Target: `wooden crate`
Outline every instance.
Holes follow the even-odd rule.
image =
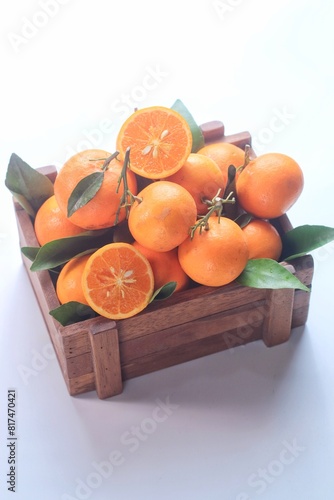
[[[75,395],[95,390],[99,398],[104,399],[121,393],[125,380],[207,355],[262,339],[269,348],[289,340],[291,329],[306,324],[309,306],[310,294],[304,291],[288,289],[272,290],[248,288],[235,283],[220,287],[199,286],[173,295],[167,300],[150,304],[144,311],[134,317],[118,321],[97,317],[63,327],[48,313],[59,305],[54,286],[48,271],[30,272],[31,261],[21,254],[42,312],[70,395]],[[252,141],[248,131],[225,137],[222,122],[211,122],[201,126],[207,142],[224,141],[233,143],[243,148]],[[32,222],[29,216],[18,204],[14,203],[21,246],[38,246]],[[311,285],[313,274],[313,258],[308,255],[284,264],[307,286]],[[292,227],[286,215],[274,221],[282,234]],[[54,180],[57,174],[55,167],[45,167],[39,170]]]

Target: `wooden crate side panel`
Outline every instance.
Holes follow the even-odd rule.
[[[220,288],[199,287],[196,290],[197,294],[188,293],[182,297],[177,294],[162,303],[157,303],[153,304],[140,314],[131,318],[117,322],[117,328],[119,332],[120,343],[122,342],[162,330],[166,328],[184,324],[190,321],[199,319],[220,312],[228,311],[235,308],[263,299],[265,292],[259,289],[258,290],[243,287],[235,283]]]
[[[51,278],[47,271],[35,272],[30,272],[31,261],[21,254],[23,263],[26,270],[46,325],[57,356],[58,361],[65,378],[66,378],[67,366],[62,340],[58,330],[58,324],[49,313],[50,310],[59,306],[59,302],[57,298]],[[20,242],[20,246],[38,246],[38,244],[29,215],[18,205],[16,205],[16,215]]]
[[[226,338],[228,338],[228,332],[232,330],[237,332],[239,336],[245,337],[251,337],[252,330],[255,323],[257,327],[262,324],[266,316],[265,300],[256,303],[241,307],[235,308],[229,311],[221,312],[198,319],[187,322],[186,324],[174,326],[145,336],[120,343],[121,363],[125,365],[137,359],[153,353],[158,353],[176,347],[185,347],[198,340],[204,340],[221,333],[226,333]]]
[[[211,354],[230,349],[261,339],[262,333],[262,325],[257,326],[253,326],[251,335],[244,339],[239,335],[238,329],[225,332],[206,338],[194,341],[181,347],[177,346],[166,351],[150,354],[139,359],[122,367],[122,372],[123,380],[134,378],[149,373],[166,368]]]

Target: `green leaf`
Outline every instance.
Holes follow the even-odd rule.
[[[24,256],[28,258],[29,260],[34,261],[40,249],[40,247],[21,247],[21,251],[24,255]]]
[[[64,326],[95,317],[97,316],[94,310],[89,306],[85,304],[79,302],[72,301],[65,303],[58,307],[48,312],[53,317],[63,326]]]
[[[177,282],[173,281],[167,283],[155,291],[150,301],[151,302],[154,300],[164,300],[170,297],[174,292],[177,286]]]
[[[30,268],[31,271],[39,271],[51,269],[63,264],[72,258],[81,255],[91,252],[104,245],[112,242],[113,228],[109,228],[105,230],[88,231],[75,236],[53,240],[40,247]],[[21,249],[24,254],[33,255],[34,250],[31,250],[32,247],[24,247]]]
[[[297,257],[302,256],[334,240],[334,228],[320,225],[303,225],[293,229],[284,234],[282,238],[283,248],[281,260],[290,260]]]
[[[253,259],[249,260],[244,270],[236,281],[240,284],[245,286],[257,288],[278,289],[290,288],[299,289],[306,291],[311,291],[301,281],[283,266],[274,260],[265,258],[261,259]]]
[[[103,182],[104,176],[104,171],[99,172],[95,172],[87,176],[80,181],[78,183],[72,192],[68,200],[67,215],[69,217],[75,213],[78,209],[84,206],[93,198],[100,188]]]
[[[19,204],[28,212],[30,216],[34,217],[37,211],[44,201],[54,194],[53,185],[49,178],[31,167],[17,155],[13,153],[10,158],[5,180],[5,184]]]
[[[193,141],[192,146],[192,153],[194,153],[204,146],[204,137],[200,128],[195,121],[193,117],[181,100],[177,99],[174,103],[171,108],[177,112],[185,118],[189,125],[192,133],[192,137]]]

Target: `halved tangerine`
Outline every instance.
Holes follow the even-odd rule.
[[[124,158],[126,150],[130,147],[130,168],[137,174],[150,179],[162,179],[167,177],[178,171],[189,156],[192,146],[192,136],[189,124],[182,115],[172,109],[160,106],[152,106],[135,111],[123,124],[117,136],[116,145],[121,157]]]
[[[111,243],[100,248],[91,255],[86,264],[82,278],[82,284],[83,292],[88,303],[94,311],[103,316],[113,320],[128,318],[140,312],[148,305],[154,290],[154,279],[152,269],[147,259],[134,247],[127,243]]]

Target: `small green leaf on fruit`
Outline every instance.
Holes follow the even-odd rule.
[[[69,217],[75,213],[79,209],[86,205],[96,194],[99,190],[103,182],[104,176],[104,171],[99,172],[95,172],[87,176],[80,181],[78,183],[72,192],[68,200],[67,215]]]
[[[204,137],[200,128],[195,121],[193,117],[187,108],[181,100],[177,99],[174,103],[171,108],[178,113],[184,117],[188,124],[191,130],[192,136],[192,153],[196,152],[204,146]]]
[[[281,260],[288,260],[305,255],[310,252],[334,240],[334,228],[320,225],[302,225],[304,226],[299,226],[289,231],[282,236],[283,249],[282,253]]]
[[[63,326],[67,326],[74,323],[96,317],[97,315],[93,309],[89,306],[85,304],[79,302],[73,301],[65,303],[54,309],[49,311],[49,314],[53,317]]]
[[[255,288],[276,289],[281,289],[290,288],[303,290],[308,292],[311,290],[306,286],[294,275],[282,265],[275,261],[275,260],[263,258],[264,259],[253,259],[249,260],[244,270],[236,281],[242,285]]]
[[[151,302],[154,300],[164,300],[170,297],[174,292],[177,286],[177,282],[173,281],[167,283],[155,291],[150,301]]]
[[[38,210],[45,200],[52,196],[54,192],[53,185],[49,178],[43,174],[42,174],[30,166],[17,155],[13,153],[10,158],[6,175],[5,184],[15,198],[25,211],[26,210],[30,216],[34,217]]]

